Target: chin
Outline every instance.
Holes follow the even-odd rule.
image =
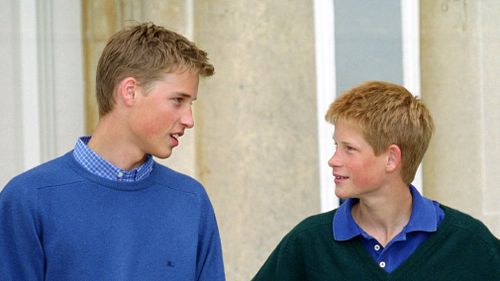
[[[344,195],[340,194],[336,194],[336,196],[340,199],[344,200],[347,199],[352,198],[352,196]]]
[[[343,193],[341,189],[336,187],[335,189],[335,193],[336,197],[340,198],[341,199],[347,199],[352,197],[350,195],[345,193],[344,191]]]
[[[158,152],[152,153],[150,154],[160,159],[165,159],[170,157],[172,153],[172,151],[170,150],[168,151]]]

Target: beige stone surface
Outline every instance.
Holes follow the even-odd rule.
[[[483,197],[484,199],[484,211],[486,215],[494,218],[492,224],[496,232],[500,237],[500,90],[500,35],[499,31],[500,23],[499,17],[500,13],[500,4],[498,1],[490,0],[484,2],[479,8],[481,30],[480,31],[480,63],[484,68],[481,72],[483,117],[482,115],[484,138],[483,150],[485,173],[485,181]]]
[[[319,212],[319,195],[315,101],[314,36],[312,4],[308,1],[294,1],[285,5],[279,1],[227,1],[213,0],[195,2],[195,40],[208,51],[216,68],[216,75],[201,86],[203,95],[199,98],[196,117],[198,123],[196,131],[197,162],[199,166],[199,177],[209,192],[219,220],[228,280],[250,280],[285,233],[307,215]]]
[[[88,134],[92,133],[98,120],[98,110],[95,95],[95,76],[97,63],[101,53],[109,37],[116,31],[122,27],[118,20],[119,11],[115,6],[116,1],[108,0],[103,1],[90,0],[82,2],[83,34],[84,65],[85,91],[86,122],[85,127]]]
[[[500,39],[498,34],[500,1],[441,1],[427,0],[421,2],[421,48],[422,94],[434,117],[436,125],[436,131],[424,162],[424,191],[427,196],[468,213],[484,221],[496,235],[500,237],[500,203],[500,172],[498,163],[500,159],[500,120],[498,111],[500,99],[499,88],[500,63],[498,52]]]

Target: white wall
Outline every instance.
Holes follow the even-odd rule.
[[[2,129],[2,136],[0,139],[0,165],[2,172],[0,175],[0,185],[3,187],[7,180],[11,176],[22,168],[22,150],[19,143],[16,140],[20,138],[19,121],[20,112],[19,85],[18,77],[19,69],[19,56],[15,43],[18,39],[18,31],[16,22],[14,20],[16,12],[15,1],[2,1],[2,9],[0,9],[0,35],[3,40],[0,40],[0,74],[0,84],[3,85],[3,96],[0,100],[0,105],[2,109],[2,118],[0,118],[0,126]]]
[[[4,90],[0,105],[3,114],[0,123],[4,135],[0,139],[0,170],[0,190],[14,176],[21,172],[64,153],[72,147],[77,137],[83,134],[84,124],[82,57],[82,46],[80,1],[49,0],[45,1],[27,0],[1,0],[0,19],[0,36],[5,39],[0,42],[0,82]]]

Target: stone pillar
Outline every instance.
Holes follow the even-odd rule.
[[[118,11],[114,5],[115,1],[110,0],[104,1],[90,0],[88,1],[82,1],[83,35],[84,65],[85,89],[85,110],[86,116],[85,127],[86,133],[91,134],[96,126],[98,119],[98,111],[95,93],[95,77],[96,69],[99,57],[109,37],[112,34],[121,28],[121,23],[117,19]]]
[[[500,237],[500,148],[500,91],[500,58],[497,53],[500,48],[500,39],[498,31],[500,24],[500,2],[495,0],[473,1],[421,0],[421,40],[422,94],[434,117],[436,125],[436,131],[424,162],[424,191],[426,195],[452,207],[458,208],[484,221],[494,233]]]
[[[281,1],[259,1],[207,0],[195,2],[195,12],[194,37],[196,42],[207,49],[216,69],[216,75],[201,83],[200,93],[196,115],[196,155],[199,172],[198,177],[205,185],[213,202],[220,226],[228,280],[250,280],[285,233],[306,216],[319,212],[320,203],[317,156],[316,96],[315,83],[313,7],[311,1],[292,1],[285,4]]]

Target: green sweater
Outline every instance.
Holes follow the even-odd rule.
[[[262,267],[253,280],[290,281],[367,280],[371,281],[384,280],[415,280],[422,281],[426,280],[481,281],[500,281],[500,241],[479,221],[454,209],[441,205],[445,213],[445,218],[440,225],[437,231],[433,234],[400,266],[390,274],[385,271],[377,265],[358,239],[354,239],[347,241],[334,241],[333,236],[332,220],[336,210],[318,215],[306,219],[286,235]]]

